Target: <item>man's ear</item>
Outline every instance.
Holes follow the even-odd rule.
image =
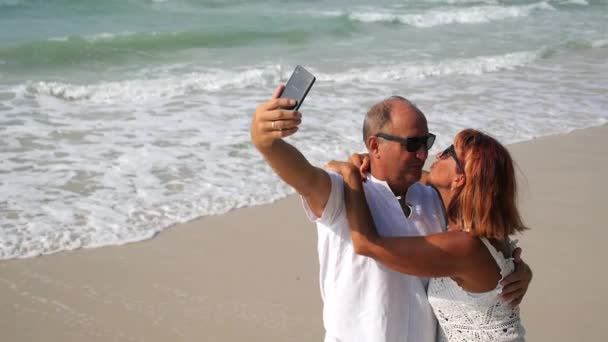
[[[378,138],[374,136],[369,136],[366,142],[369,151],[370,157],[371,158],[378,158],[379,154],[378,155],[379,149],[379,142]]]

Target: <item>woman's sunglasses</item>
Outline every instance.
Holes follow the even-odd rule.
[[[448,157],[451,157],[456,163],[460,171],[464,172],[464,168],[457,155],[453,144],[452,144],[442,152],[439,155],[439,159],[444,159]]]
[[[374,136],[390,141],[398,142],[409,152],[417,152],[423,145],[427,152],[433,146],[435,139],[435,135],[430,133],[428,135],[420,137],[413,137],[403,138],[383,133],[379,133]]]

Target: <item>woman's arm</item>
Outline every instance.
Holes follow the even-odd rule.
[[[470,268],[474,253],[478,253],[480,241],[463,232],[452,232],[436,234],[422,237],[391,237],[385,238],[378,235],[368,206],[365,197],[358,168],[348,163],[331,162],[328,166],[342,174],[345,185],[345,201],[349,225],[354,248],[356,253],[370,257],[399,272],[419,276],[432,277],[449,276],[458,277]]]

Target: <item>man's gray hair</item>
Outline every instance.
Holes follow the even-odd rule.
[[[364,143],[367,145],[367,139],[371,136],[380,132],[385,126],[391,122],[391,113],[394,102],[399,101],[404,103],[420,114],[424,115],[415,104],[403,97],[395,95],[385,99],[373,105],[369,110],[365,118],[362,131]]]

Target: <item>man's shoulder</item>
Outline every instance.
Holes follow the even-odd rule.
[[[434,187],[427,185],[418,182],[411,186],[406,196],[406,202],[412,207],[412,214],[410,219],[419,221],[423,223],[423,235],[425,235],[442,232],[445,227],[445,217],[443,205],[440,195]]]
[[[439,194],[435,188],[431,186],[418,182],[410,186],[406,195],[406,202],[412,204],[416,204],[428,206],[429,205],[439,205],[441,201]]]
[[[334,171],[322,169],[330,177],[331,187],[330,192],[322,212],[320,216],[315,215],[304,198],[302,198],[303,207],[309,219],[312,221],[325,226],[331,226],[337,223],[337,219],[342,215],[345,209],[344,198],[344,184],[343,177]]]
[[[430,189],[434,189],[431,186],[424,183],[420,181],[418,181],[412,185],[412,187],[426,190]]]
[[[416,182],[410,186],[408,190],[407,195],[408,198],[412,197],[431,196],[435,196],[437,195],[437,191],[431,186],[424,184],[420,182]]]
[[[332,180],[332,181],[335,180],[341,182],[343,182],[343,178],[342,175],[334,171],[325,169],[322,169],[323,171],[327,173]]]

